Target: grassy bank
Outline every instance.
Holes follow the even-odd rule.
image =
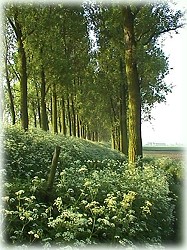
[[[17,128],[12,127],[5,130],[4,151],[5,158],[4,179],[4,207],[2,211],[4,220],[4,242],[11,245],[16,244],[20,245],[24,244],[31,245],[40,244],[48,246],[71,245],[78,246],[98,244],[120,245],[125,246],[138,243],[145,244],[154,244],[175,243],[179,242],[180,198],[180,193],[182,177],[182,167],[179,161],[165,159],[145,158],[143,162],[143,167],[136,166],[135,168],[127,164],[126,157],[118,152],[88,141],[72,137],[64,137],[60,135],[54,135],[43,131],[35,130],[25,133]],[[47,200],[44,194],[55,145],[61,146],[60,156],[58,162],[54,185]]]

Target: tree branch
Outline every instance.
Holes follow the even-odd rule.
[[[20,78],[19,73],[17,73],[13,66],[10,62],[8,58],[8,61],[15,75],[20,82]]]
[[[134,16],[138,16],[137,15],[141,10],[142,9],[142,5],[139,5],[137,6],[135,11],[133,11],[134,15]]]
[[[15,25],[11,19],[12,18],[7,17],[9,22],[13,29],[17,37],[18,37],[18,33]]]
[[[145,31],[141,33],[137,39],[136,40],[138,43],[142,38],[142,37],[150,32],[150,30],[154,29],[155,25],[152,25],[152,27]],[[152,32],[153,35],[155,33],[155,29],[154,32]]]
[[[152,33],[149,37],[146,42],[143,43],[143,45],[147,45],[152,39],[153,37],[157,37],[161,35],[162,34],[167,33],[171,31],[175,31],[179,28],[181,28],[185,26],[182,24],[178,25],[177,27],[173,28],[168,28],[163,30],[159,32],[154,32],[156,31],[152,32]]]

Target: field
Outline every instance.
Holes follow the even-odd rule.
[[[165,146],[161,147],[155,146],[156,147],[148,146],[147,147],[143,147],[143,152],[144,156],[157,157],[167,157],[177,159],[184,159],[184,156],[185,152],[184,148],[180,147]]]

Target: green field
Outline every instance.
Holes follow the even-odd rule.
[[[185,150],[183,147],[167,146],[146,146],[144,147],[143,148],[143,152],[144,156],[163,157],[167,157],[179,159],[183,159]]]

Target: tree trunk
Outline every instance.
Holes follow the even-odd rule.
[[[58,116],[58,120],[59,128],[60,133],[62,133],[62,125],[61,118],[62,117]]]
[[[71,117],[70,108],[69,95],[67,98],[67,108],[68,116],[69,130],[69,134],[71,137],[72,133],[72,126]]]
[[[56,90],[56,86],[57,85],[53,84],[52,99],[52,119],[53,131],[54,133],[58,133],[58,123],[57,108],[57,99]]]
[[[120,151],[120,138],[119,127],[115,126],[114,127],[113,125],[111,134],[111,138],[112,146],[111,144],[112,149],[115,149]]]
[[[24,47],[23,40],[22,30],[20,24],[18,20],[18,14],[17,12],[14,16],[15,25],[14,26],[13,22],[9,20],[16,34],[17,38],[18,53],[19,63],[20,83],[20,105],[21,121],[22,127],[26,132],[28,129],[28,109],[27,90],[27,70],[26,55]]]
[[[49,114],[50,120],[50,124],[54,123],[53,122],[53,99],[51,96],[50,100],[50,104],[49,107],[50,105],[49,111],[50,109],[50,116]]]
[[[31,102],[32,108],[32,109],[34,120],[34,127],[37,127],[37,119],[35,109],[35,105],[34,101]]]
[[[40,104],[40,100],[38,90],[37,84],[35,81],[35,87],[37,99],[37,111],[38,113],[39,125],[41,129],[41,113]]]
[[[95,141],[98,142],[99,142],[99,135],[98,131],[95,131]]]
[[[56,170],[59,156],[60,154],[60,149],[62,149],[58,146],[56,146],[53,157],[52,161],[51,168],[48,179],[47,186],[47,190],[51,191],[52,190],[55,177]]]
[[[91,140],[91,134],[90,129],[88,124],[87,127],[87,139],[90,140]]]
[[[91,136],[92,139],[90,140],[95,141],[95,134],[96,133],[92,132],[92,138]]]
[[[120,150],[120,126],[116,126],[116,148],[119,152]]]
[[[135,163],[137,157],[142,157],[142,149],[141,126],[141,103],[140,86],[139,82],[137,65],[136,58],[136,45],[134,31],[134,17],[132,12],[130,6],[125,6],[127,7],[123,7],[124,27],[125,50],[125,59],[126,73],[128,88],[128,115],[129,137],[128,158],[130,163]]]
[[[121,96],[120,103],[120,151],[126,155],[128,154],[128,143],[127,126],[127,89],[125,77],[124,70],[124,66],[122,58],[120,58],[120,64],[121,80],[121,87],[120,92]]]
[[[62,127],[62,134],[65,135],[67,134],[66,122],[65,113],[66,115],[65,108],[65,101],[63,97],[61,99],[61,113]]]
[[[83,138],[82,127],[82,122],[83,121],[79,120],[79,132],[80,130],[79,135],[80,133],[80,138]]]
[[[11,85],[9,77],[8,68],[7,58],[7,54],[6,53],[5,60],[5,67],[6,79],[8,92],[10,103],[10,109],[12,120],[12,122],[13,126],[16,122],[16,118],[14,104],[14,100],[12,92]]]
[[[82,133],[82,138],[85,139],[86,139],[86,128],[84,124],[83,123],[81,127]]]
[[[111,148],[114,149],[115,149],[115,137],[114,128],[112,125],[111,134]]]
[[[47,114],[46,109],[46,99],[45,101],[46,95],[46,88],[45,73],[43,68],[42,66],[41,75],[41,127],[44,131],[48,131],[49,129]]]
[[[111,138],[112,143],[111,147],[114,149],[119,149],[118,146],[118,141],[119,139],[117,133],[117,132],[118,116],[116,111],[115,108],[112,98],[113,97],[110,97],[111,109],[111,122],[112,126],[111,131],[112,129],[111,134],[112,137]]]
[[[76,136],[76,120],[75,109],[74,104],[73,95],[71,95],[72,110],[72,119],[73,117],[72,122],[72,128],[73,136]]]
[[[80,128],[79,117],[77,113],[76,117],[77,131],[77,137],[80,137]]]

